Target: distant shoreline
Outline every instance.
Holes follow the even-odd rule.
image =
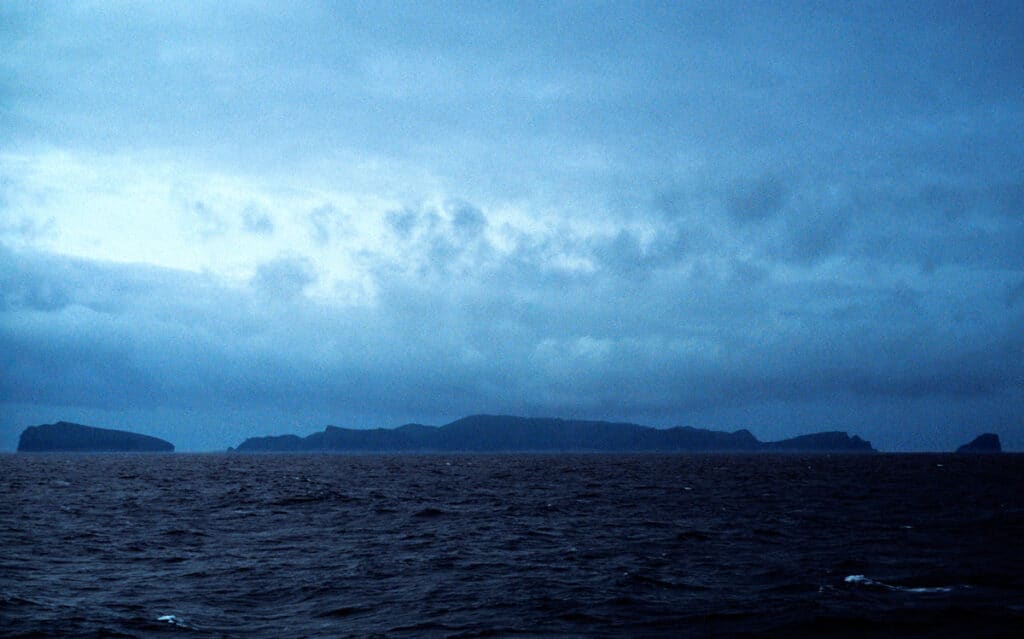
[[[226,450],[200,450],[180,451],[184,454],[336,454],[359,455],[599,455],[694,454],[753,455],[778,454],[965,454],[1002,453],[998,434],[987,433],[953,451],[878,451],[868,441],[842,431],[823,431],[776,441],[762,442],[746,429],[728,432],[682,426],[658,428],[633,423],[551,418],[532,418],[504,415],[471,415],[442,426],[411,424],[390,428],[355,429],[332,426],[303,437],[292,434],[251,437]],[[158,438],[130,431],[101,428],[65,422],[27,427],[21,436],[16,453],[45,454],[168,454],[176,451],[174,444]]]
[[[472,415],[441,426],[411,424],[389,429],[352,429],[329,426],[321,432],[302,437],[292,434],[248,438],[230,452],[262,452],[439,453],[715,453],[820,452],[877,453],[869,442],[843,432],[832,431],[804,435],[775,442],[762,442],[746,430],[728,432],[686,427],[659,429],[632,423],[521,417],[504,415]]]

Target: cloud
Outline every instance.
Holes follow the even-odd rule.
[[[1024,298],[1024,279],[1020,279],[1022,280],[1016,284],[1011,284],[1007,286],[1007,291],[1005,297],[1007,307],[1010,308],[1020,303]]]
[[[266,415],[359,416],[378,426],[403,416],[426,420],[488,410],[739,426],[748,416],[779,435],[821,426],[832,415],[907,443],[892,414],[921,433],[952,432],[961,425],[927,425],[947,414],[979,426],[1019,415],[1022,312],[1024,113],[1019,6],[889,8],[875,12],[795,6],[736,7],[535,5],[487,15],[473,6],[453,8],[439,25],[435,10],[309,6],[284,14],[238,5],[188,7],[79,5],[69,10],[36,4],[2,6],[0,152],[0,400],[133,410],[262,410]]]
[[[280,301],[289,301],[301,295],[308,286],[316,282],[317,277],[311,263],[307,259],[299,257],[281,257],[272,261],[259,265],[251,281],[254,288],[272,299]]]
[[[451,200],[439,205],[421,203],[386,212],[384,223],[397,242],[400,252],[378,267],[386,271],[402,272],[418,277],[465,275],[472,271],[489,268],[496,255],[495,248],[487,235],[488,225],[487,215],[478,207],[463,200]]]
[[[642,275],[651,267],[656,258],[645,250],[636,236],[628,230],[622,229],[613,237],[606,240],[597,242],[594,251],[597,262],[603,267],[614,273],[625,276]]]
[[[824,397],[888,398],[998,397],[1019,391],[1022,377],[1019,305],[1008,311],[1003,298],[983,295],[992,286],[974,281],[975,294],[953,297],[943,287],[906,289],[832,283],[785,283],[760,274],[743,286],[731,285],[739,266],[700,276],[675,269],[653,271],[645,286],[590,275],[552,278],[551,266],[529,254],[509,255],[444,290],[396,271],[380,273],[376,306],[327,307],[302,295],[317,275],[303,258],[282,257],[259,267],[250,291],[203,275],[6,251],[0,273],[8,293],[0,320],[0,346],[5,354],[2,390],[5,401],[116,407],[160,406],[192,410],[261,405],[272,411],[295,409],[374,415],[385,425],[390,415],[453,416],[477,410],[506,410],[534,414],[639,415],[680,421],[685,415],[779,401],[815,402]],[[42,303],[35,291],[52,291]]]
[[[273,220],[268,214],[255,207],[250,206],[242,212],[242,217],[243,227],[247,232],[259,235],[269,235],[274,233],[275,227]]]
[[[417,225],[419,216],[416,211],[407,209],[396,211],[391,211],[386,214],[386,222],[395,234],[401,239],[405,240],[409,239]]]
[[[769,246],[769,254],[786,260],[807,263],[812,263],[832,256],[846,248],[848,228],[854,223],[851,219],[853,213],[847,210],[812,209],[793,213],[781,221],[781,230],[779,241]]]
[[[787,190],[783,181],[778,175],[765,175],[759,178],[739,184],[730,195],[727,202],[727,209],[731,217],[741,223],[746,223],[762,221],[777,214],[787,202]]]
[[[487,221],[485,215],[477,208],[465,202],[452,203],[448,207],[448,211],[451,218],[451,224],[453,228],[459,236],[468,239],[475,239],[483,232],[487,225]]]
[[[191,213],[185,225],[205,239],[209,239],[214,237],[223,235],[227,230],[227,224],[220,214],[215,211],[206,203],[197,199],[189,204],[189,212]]]
[[[324,204],[310,211],[308,215],[311,236],[317,244],[325,245],[331,242],[333,237],[344,230],[345,217],[337,208],[330,204]]]

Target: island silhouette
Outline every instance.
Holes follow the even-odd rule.
[[[24,430],[19,439],[17,452],[174,452],[174,445],[164,440],[147,435],[121,430],[101,428],[60,421],[54,424],[31,426]]]
[[[631,423],[522,417],[503,415],[472,415],[441,426],[409,424],[395,428],[356,429],[327,426],[324,431],[302,437],[292,434],[248,438],[230,452],[356,452],[362,453],[419,452],[736,452],[876,452],[869,442],[843,432],[820,432],[772,442],[761,442],[747,430],[724,432],[683,426],[663,429]]]
[[[1001,443],[998,434],[989,433],[985,433],[980,435],[970,442],[959,447],[956,452],[959,453],[998,453],[1002,452]]]
[[[412,423],[393,428],[355,429],[329,425],[322,431],[303,437],[293,434],[250,437],[227,452],[238,453],[289,452],[386,453],[421,453],[618,452],[820,453],[877,453],[868,440],[840,431],[817,432],[775,441],[760,441],[747,429],[729,432],[684,426],[656,428],[635,423],[479,414],[468,416],[440,426]],[[170,442],[145,434],[60,421],[56,423],[27,427],[20,435],[17,452],[173,452],[176,448]],[[997,453],[1002,451],[998,434],[985,433],[957,449],[958,453]]]

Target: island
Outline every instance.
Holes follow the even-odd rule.
[[[367,453],[469,452],[476,453],[539,452],[719,452],[750,453],[760,452],[869,453],[876,452],[869,442],[843,432],[816,433],[774,442],[761,442],[747,430],[724,432],[683,426],[661,429],[637,424],[492,415],[474,415],[440,426],[409,424],[395,428],[355,429],[327,426],[324,431],[301,437],[295,434],[248,438],[230,452],[334,452]]]
[[[127,431],[94,427],[61,421],[57,423],[27,427],[21,434],[17,452],[174,452],[174,445],[159,438]]]
[[[1001,443],[998,434],[986,433],[980,435],[970,442],[959,447],[956,452],[959,453],[998,453],[1002,452]]]

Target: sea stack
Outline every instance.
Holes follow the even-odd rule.
[[[119,430],[99,428],[65,422],[59,422],[54,424],[32,426],[25,429],[21,435],[18,446],[18,452],[174,452],[174,446],[167,441],[151,436]]]
[[[978,436],[971,442],[959,447],[956,452],[959,453],[998,453],[1002,452],[1000,439],[997,434],[987,433]]]

